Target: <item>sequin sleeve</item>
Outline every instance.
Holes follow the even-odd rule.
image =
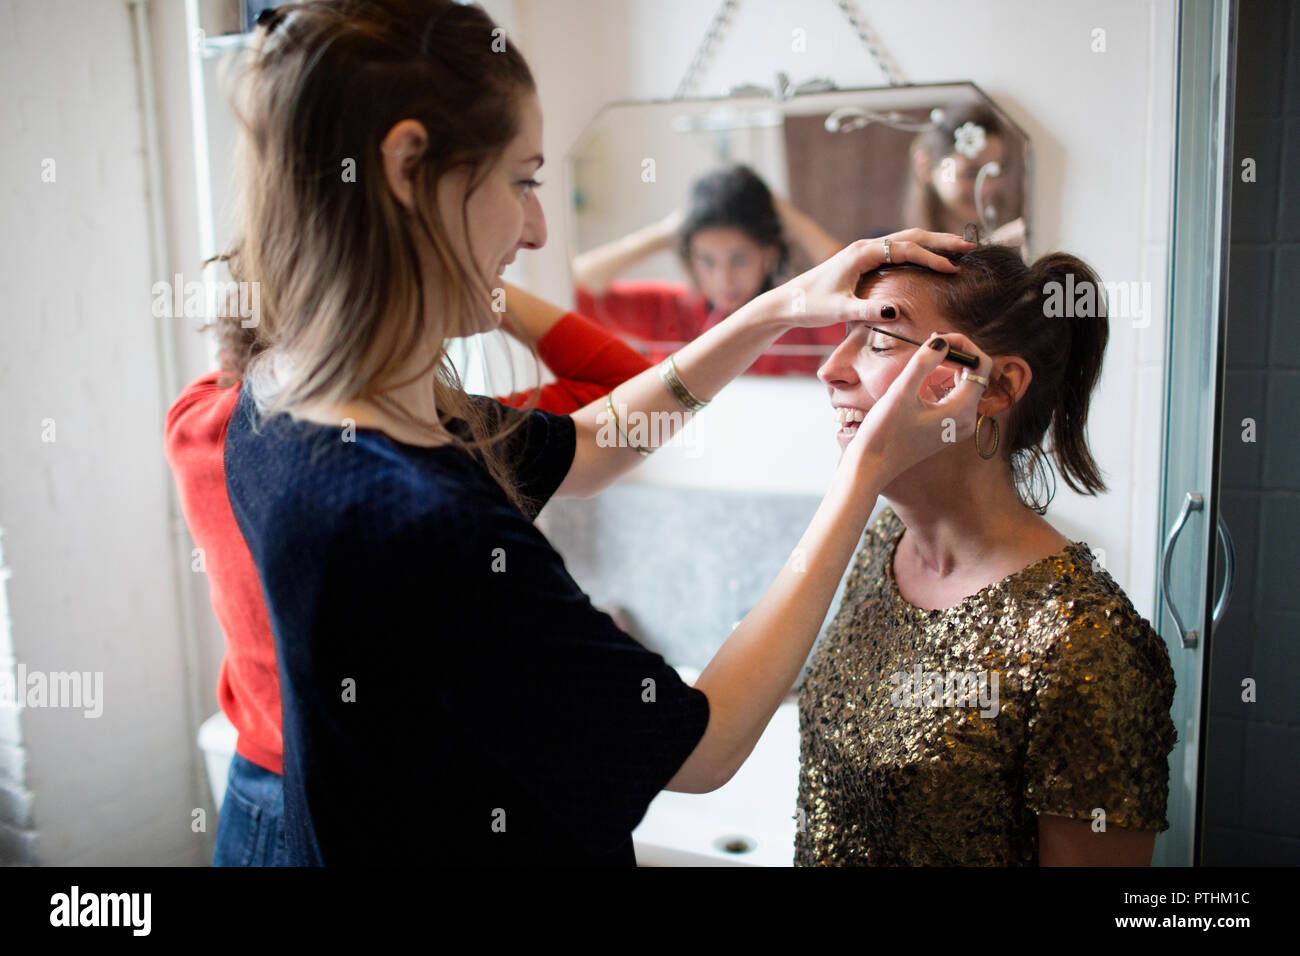
[[[1104,810],[1107,825],[1159,832],[1170,828],[1166,815],[1169,776],[1168,755],[1177,739],[1170,712],[1175,684],[1168,653],[1160,636],[1131,608],[1107,601],[1075,614],[1053,643],[1036,678],[1029,714],[1024,794],[1028,810],[1090,821],[1096,808]]]

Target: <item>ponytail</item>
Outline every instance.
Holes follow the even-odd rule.
[[[1093,270],[1077,258],[1063,253],[1052,253],[1037,260],[1031,267],[1032,280],[1043,295],[1043,314],[1045,319],[1062,323],[1063,362],[1051,422],[1051,444],[1053,456],[1067,485],[1080,494],[1094,494],[1106,490],[1099,468],[1088,447],[1086,439],[1086,421],[1092,393],[1099,379],[1108,336],[1108,313],[1104,287]],[[1066,314],[1054,317],[1049,316],[1049,300],[1059,288],[1063,297],[1071,290],[1085,290],[1084,283],[1090,283],[1090,291],[1076,297],[1075,308],[1064,310]],[[1090,298],[1094,304],[1092,308],[1086,307]]]

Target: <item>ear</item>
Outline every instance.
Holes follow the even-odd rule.
[[[390,129],[380,146],[384,173],[389,188],[398,202],[408,210],[413,212],[415,207],[413,183],[411,173],[416,162],[428,146],[428,136],[422,124],[414,119],[403,119]]]
[[[995,359],[989,377],[990,383],[978,405],[979,412],[989,416],[997,415],[1021,399],[1027,390],[1032,379],[1032,370],[1024,359],[1017,356],[1007,356]]]

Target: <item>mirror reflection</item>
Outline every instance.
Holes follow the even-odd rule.
[[[652,361],[660,360],[749,301],[825,259],[854,238],[882,236],[913,224],[941,232],[970,233],[1028,254],[1027,179],[1029,141],[1022,131],[972,83],[805,94],[782,101],[754,98],[615,104],[601,111],[568,156],[572,186],[573,283],[577,309],[611,329]],[[792,329],[749,367],[750,375],[811,377],[838,342],[839,328]]]

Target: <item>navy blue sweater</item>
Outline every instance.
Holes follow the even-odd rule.
[[[527,417],[509,445],[529,505],[526,515],[512,505],[478,458],[454,446],[421,449],[362,427],[349,442],[341,429],[294,421],[285,415],[260,419],[246,387],[228,429],[225,464],[230,501],[258,568],[275,635],[283,705],[285,821],[290,856],[296,864],[634,865],[631,835],[651,801],[694,749],[708,724],[708,698],[684,684],[662,658],[641,646],[592,605],[532,519],[559,486],[573,461],[576,437],[573,419],[537,410],[528,414],[476,396],[492,416]],[[468,438],[464,421],[448,426]]]

